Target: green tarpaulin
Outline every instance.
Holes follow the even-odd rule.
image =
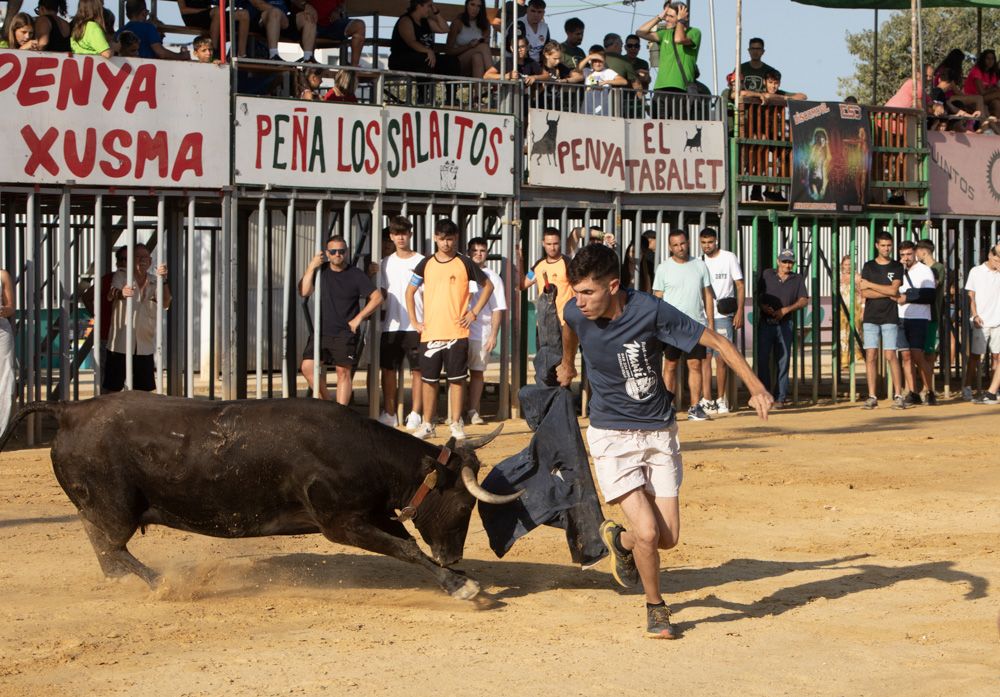
[[[911,0],[792,0],[797,3],[831,8],[856,9],[911,9]],[[1000,0],[921,0],[920,4],[923,8],[938,7],[979,8],[1000,8]]]

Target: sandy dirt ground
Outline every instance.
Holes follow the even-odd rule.
[[[505,559],[496,560],[474,513],[462,568],[482,583],[488,603],[452,601],[425,573],[398,561],[331,544],[317,535],[228,542],[155,527],[129,545],[138,558],[167,574],[165,586],[154,593],[136,578],[105,582],[71,504],[53,478],[47,448],[9,452],[0,455],[0,695],[152,695],[170,697],[205,695],[635,695],[1000,695],[997,582],[1000,568],[1000,408],[954,403],[899,412],[830,405],[779,413],[765,424],[744,412],[707,423],[680,423],[685,452],[681,545],[663,558],[663,582],[683,637],[675,643],[645,639],[642,595],[614,588],[605,564],[585,572],[571,565],[562,531],[544,527],[519,541]],[[511,421],[504,435],[481,453],[489,464],[522,448],[529,437],[524,422]]]

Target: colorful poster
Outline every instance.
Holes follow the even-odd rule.
[[[3,180],[13,183],[202,188],[219,188],[229,184],[229,71],[225,67],[182,62],[113,58],[4,50],[0,52],[0,138],[5,144],[7,165]]]
[[[869,176],[871,165],[871,128],[867,110],[860,105],[824,102],[791,101],[788,108],[793,144],[792,155],[793,159],[792,178],[789,202],[791,211],[802,211],[840,213],[857,213],[865,210],[868,199]]]
[[[642,194],[647,193],[717,194],[725,190],[725,138],[721,122],[623,119],[532,109],[529,113],[527,180],[530,185],[577,189],[581,188]]]
[[[1000,143],[995,136],[982,134],[929,131],[927,136],[931,151],[930,190],[931,213],[935,215],[967,215],[997,217],[1000,213]]]

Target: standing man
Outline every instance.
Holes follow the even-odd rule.
[[[637,56],[642,45],[640,39],[636,34],[630,34],[626,37],[624,45],[626,58],[631,64],[635,72],[643,90],[648,89],[651,82],[650,69],[649,62]]]
[[[573,17],[565,21],[564,27],[566,39],[561,45],[562,54],[561,63],[571,70],[576,70],[578,63],[587,56],[581,46],[584,36],[585,25],[583,21],[575,17]]]
[[[944,264],[934,259],[935,246],[931,239],[920,239],[916,244],[916,256],[918,261],[932,270],[935,282],[935,300],[931,307],[931,320],[929,324],[924,349],[925,357],[931,372],[932,381],[926,385],[927,391],[925,398],[927,405],[936,405],[936,395],[934,389],[933,375],[939,343],[940,329],[946,289],[946,270]]]
[[[411,249],[412,227],[408,218],[397,216],[389,221],[388,232],[394,251],[379,263],[378,285],[385,300],[385,314],[380,341],[380,361],[382,390],[385,408],[379,417],[379,421],[394,428],[397,424],[397,396],[398,390],[397,377],[405,357],[409,366],[412,408],[405,420],[407,430],[414,431],[420,426],[422,409],[422,387],[419,363],[419,333],[414,326],[406,306],[406,292],[416,267],[425,257]]]
[[[601,535],[614,558],[613,576],[620,585],[630,588],[641,581],[646,600],[647,636],[671,640],[677,637],[661,594],[659,580],[659,550],[676,546],[680,532],[679,492],[683,471],[672,397],[656,373],[665,347],[672,345],[689,354],[698,346],[715,349],[745,383],[751,394],[749,404],[765,419],[773,400],[731,343],[670,305],[642,292],[621,288],[618,256],[606,246],[591,244],[581,250],[568,266],[575,297],[565,308],[566,324],[563,329],[563,359],[557,370],[560,385],[568,387],[576,375],[574,364],[577,348],[581,345],[593,388],[587,438],[596,476],[607,504],[619,504],[628,520],[629,531],[609,520],[601,526]]]
[[[735,254],[719,247],[717,230],[705,227],[701,232],[699,238],[702,254],[702,260],[708,268],[713,290],[714,330],[727,339],[730,343],[734,342],[735,332],[743,327],[745,294],[745,284],[740,263]],[[726,399],[728,374],[726,363],[710,348],[702,367],[702,406],[707,411],[722,414],[729,413],[730,409]],[[712,400],[711,384],[713,355],[715,357],[717,398]]]
[[[556,295],[555,304],[560,323],[564,325],[563,314],[564,307],[574,294],[568,279],[568,269],[569,259],[562,254],[561,243],[561,233],[557,228],[547,227],[543,232],[542,243],[544,255],[522,279],[521,289],[526,290],[535,284],[539,294],[544,293],[546,286],[551,285],[555,287]]]
[[[979,403],[997,404],[997,391],[1000,386],[1000,319],[1000,244],[991,247],[986,260],[970,270],[965,287],[968,295],[972,326],[971,349],[963,392],[968,389],[971,394],[972,387],[981,357],[989,350],[993,354],[992,363],[993,376],[988,390],[975,401]]]
[[[492,284],[493,291],[487,304],[470,327],[469,348],[469,364],[470,372],[469,393],[467,419],[470,424],[479,425],[485,423],[479,412],[484,385],[484,374],[491,355],[497,344],[498,335],[503,322],[504,313],[507,309],[503,284],[500,276],[486,266],[488,247],[486,240],[480,236],[470,240],[468,244],[469,255],[474,264],[484,272]],[[483,291],[481,287],[470,299],[470,306],[474,308]]]
[[[377,310],[382,301],[382,295],[363,271],[349,264],[347,244],[343,236],[335,235],[326,240],[325,249],[314,256],[299,283],[299,292],[302,299],[313,295],[316,272],[319,271],[321,288],[320,309],[320,327],[314,327],[304,350],[300,369],[310,388],[316,391],[317,386],[313,384],[315,333],[320,330],[321,383],[317,387],[320,397],[327,401],[330,397],[327,389],[325,365],[335,365],[337,379],[337,403],[348,406],[352,395],[352,374],[357,362],[358,331],[363,321]],[[363,298],[366,305],[360,306]]]
[[[654,89],[658,91],[685,93],[688,85],[694,82],[701,39],[701,31],[688,25],[688,6],[682,3],[668,1],[664,4],[662,12],[642,25],[635,32],[638,37],[657,43],[659,47],[659,63]],[[656,29],[662,21],[665,28]]]
[[[931,368],[927,362],[924,352],[931,315],[931,309],[935,296],[935,282],[932,270],[916,260],[916,244],[908,239],[899,244],[900,261],[904,267],[903,280],[897,301],[900,317],[897,341],[902,358],[902,369],[905,386],[904,402],[907,407],[921,404],[921,399],[917,391],[917,371],[929,393],[933,393]],[[909,300],[907,296],[909,290],[916,290],[915,299]]]
[[[673,230],[668,237],[668,245],[671,256],[659,265],[654,277],[653,293],[696,322],[714,330],[713,293],[708,267],[699,259],[690,259],[688,235],[684,230]],[[686,362],[690,401],[687,420],[702,421],[710,419],[700,401],[702,393],[702,363],[706,356],[706,347],[696,343],[689,352],[681,351],[678,345],[666,345],[664,352],[665,359],[663,378],[667,391],[678,396],[677,371],[680,358],[684,355]]]
[[[438,385],[444,367],[449,385],[449,404],[452,415],[451,435],[458,440],[466,439],[461,416],[465,382],[468,377],[468,363],[470,327],[487,304],[494,288],[486,274],[467,257],[458,253],[458,228],[451,220],[443,218],[436,221],[434,236],[435,254],[420,261],[414,270],[406,295],[407,309],[414,326],[420,333],[420,363],[423,386],[423,422],[413,434],[421,440],[434,436]],[[424,306],[423,321],[417,321],[415,295],[422,285],[424,289]],[[470,296],[482,286],[478,301],[470,309]]]
[[[766,77],[769,72],[776,71],[772,67],[765,63],[761,59],[765,51],[763,38],[755,37],[749,40],[747,49],[751,60],[740,64],[740,70],[743,92],[764,93],[766,89]]]
[[[881,337],[883,354],[890,367],[893,386],[896,391],[893,400],[893,408],[904,409],[908,407],[899,392],[903,387],[902,371],[897,353],[897,341],[899,317],[897,299],[902,282],[904,267],[892,258],[893,239],[891,234],[883,231],[876,235],[877,256],[863,265],[858,291],[866,299],[863,320],[863,341],[866,357],[866,373],[869,396],[862,406],[868,410],[877,408],[878,374],[877,365],[879,341]]]
[[[756,329],[760,334],[757,373],[767,389],[772,389],[770,362],[773,353],[776,363],[777,371],[777,400],[774,405],[775,409],[785,408],[789,398],[789,370],[793,339],[793,321],[794,313],[807,305],[809,298],[803,277],[794,271],[795,257],[791,249],[784,249],[778,256],[778,269],[764,269],[761,275],[757,291],[760,297],[759,306],[763,321],[757,323]]]

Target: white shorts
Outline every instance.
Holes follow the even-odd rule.
[[[654,431],[630,431],[602,429],[590,425],[587,431],[587,438],[598,482],[606,502],[610,503],[636,489],[643,488],[656,498],[677,498],[683,475],[682,460],[676,422],[667,428]]]
[[[984,355],[987,351],[987,344],[991,353],[996,354],[1000,354],[1000,326],[994,327],[979,327],[973,326],[971,340],[971,353],[978,355]]]
[[[469,370],[478,371],[485,371],[489,362],[490,357],[490,353],[486,352],[484,343],[470,339],[469,342],[468,365]]]

